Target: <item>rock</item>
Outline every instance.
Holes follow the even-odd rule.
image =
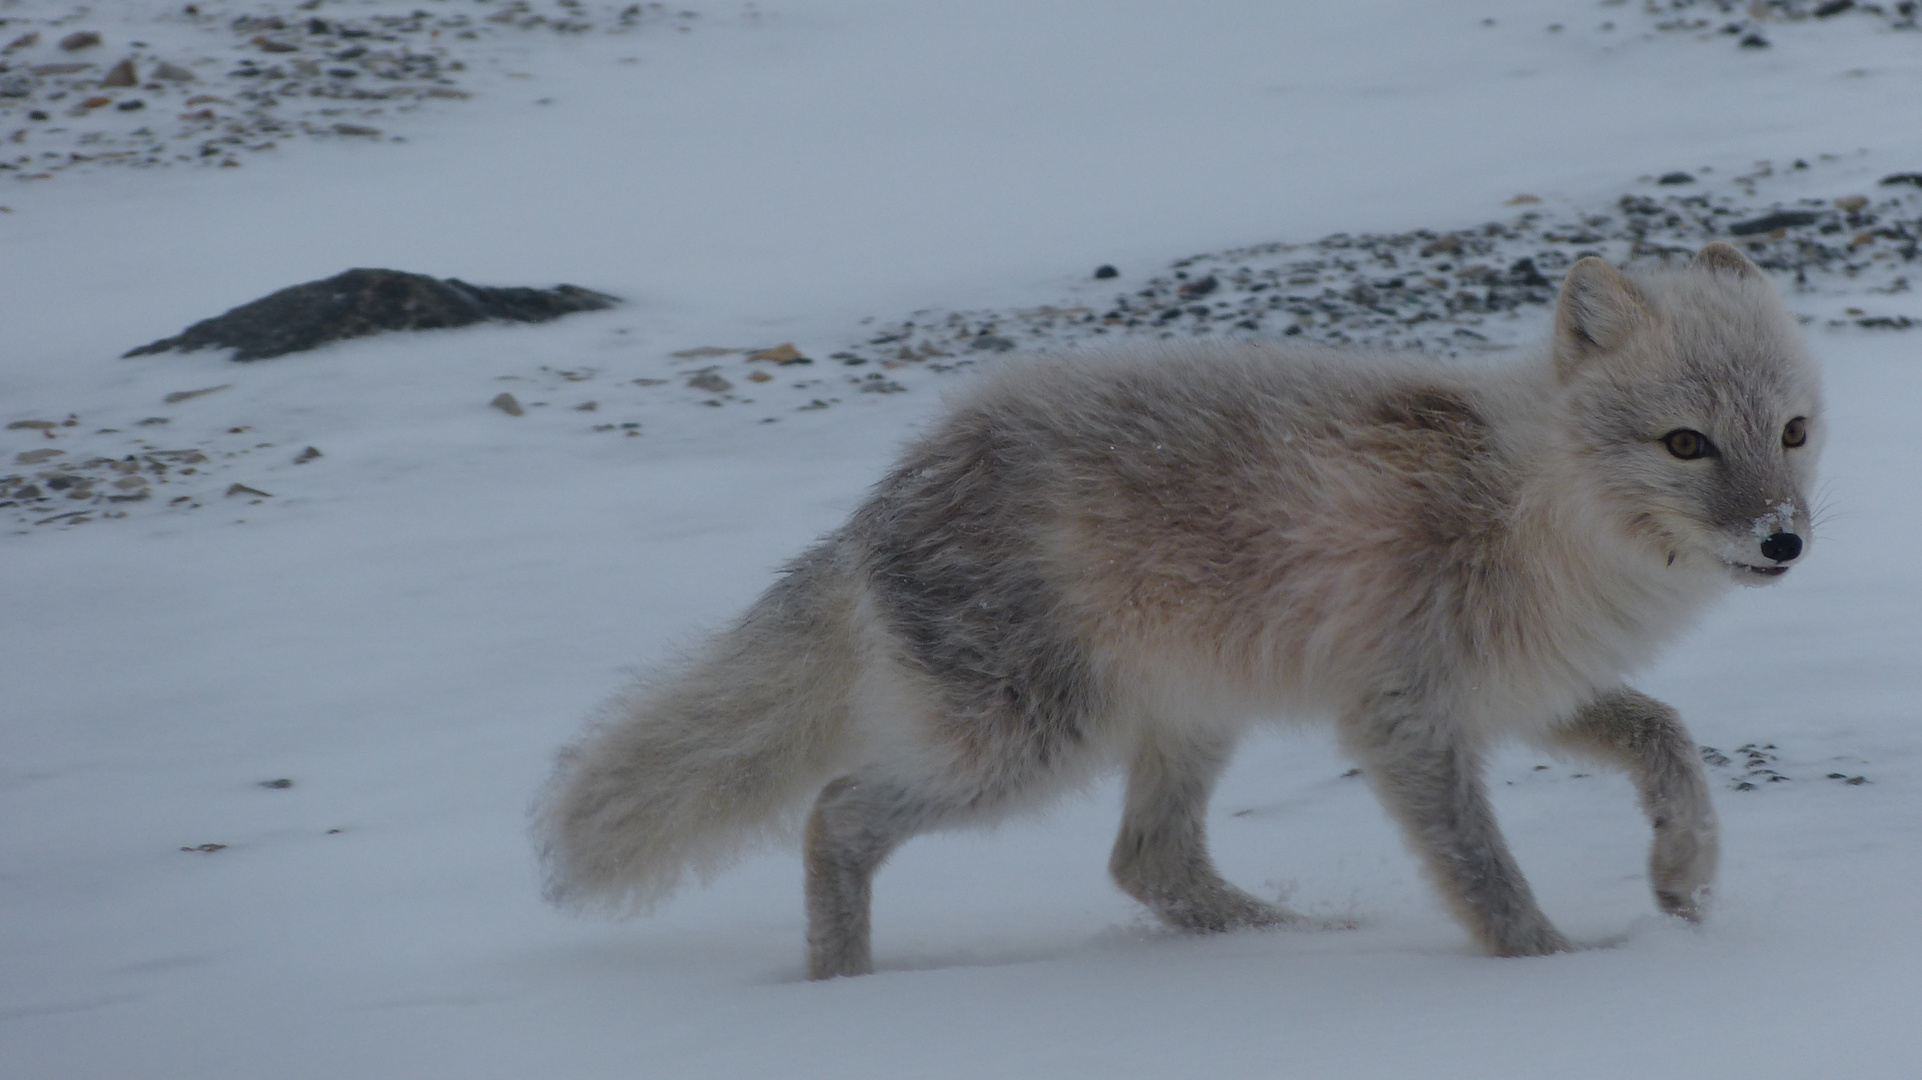
[[[1820,219],[1817,213],[1806,211],[1778,211],[1761,217],[1728,225],[1728,231],[1731,235],[1742,236],[1773,232],[1778,229],[1784,229],[1812,224]]]
[[[168,62],[161,62],[149,75],[155,79],[172,82],[184,82],[195,81],[196,77],[192,71],[187,68]]]
[[[1813,16],[1818,19],[1825,19],[1849,10],[1855,6],[1854,0],[1827,0],[1812,11]]]
[[[1854,213],[1867,207],[1869,203],[1868,198],[1859,195],[1836,198],[1834,205],[1845,212]]]
[[[971,339],[967,347],[972,351],[986,351],[1003,352],[1012,350],[1016,347],[1016,343],[1010,339],[984,332]]]
[[[77,31],[62,38],[58,44],[61,49],[67,51],[76,51],[86,48],[100,45],[102,41],[101,34],[91,31]]]
[[[675,358],[690,359],[708,358],[735,354],[744,350],[723,348],[708,346],[702,346],[674,352],[669,355]]]
[[[1105,264],[1098,267],[1094,272],[1093,277],[1098,280],[1110,279],[1118,276],[1118,270],[1112,265]]]
[[[269,493],[238,483],[234,483],[226,490],[225,495],[229,497],[240,495],[245,496],[274,497]]]
[[[1739,42],[1740,47],[1746,49],[1765,49],[1770,47],[1770,42],[1758,33],[1750,33]]]
[[[100,85],[104,87],[130,87],[138,85],[137,71],[132,58],[126,58],[115,64],[103,78]]]
[[[765,361],[783,364],[812,363],[791,343],[784,343],[774,347],[753,352],[746,358],[751,361]]]
[[[347,136],[378,137],[382,134],[381,129],[368,126],[342,122],[333,124],[331,129],[335,134]]]
[[[690,388],[701,390],[712,393],[724,393],[733,389],[733,384],[716,372],[710,370],[697,373],[685,384]]]
[[[1511,205],[1509,206],[1536,204],[1542,201],[1540,197],[1530,194],[1522,193],[1514,196],[1504,201],[1504,205]]]
[[[1219,281],[1211,274],[1200,279],[1187,282],[1181,285],[1178,290],[1179,294],[1185,298],[1191,299],[1207,295],[1215,291],[1219,286]]]
[[[7,426],[8,430],[32,430],[49,431],[58,426],[55,422],[42,420],[23,420],[9,423]]]
[[[39,41],[40,35],[37,31],[31,31],[16,38],[5,46],[0,52],[11,52],[34,45]]]
[[[511,416],[517,417],[524,415],[524,410],[512,393],[502,392],[490,401],[489,405]]]
[[[172,392],[167,394],[162,400],[167,404],[174,404],[211,393],[230,388],[232,384],[221,384],[221,385],[194,390]]]
[[[282,53],[299,51],[299,46],[293,44],[272,39],[264,35],[258,35],[249,42],[267,53]]]
[[[304,464],[317,459],[323,456],[322,452],[315,447],[309,446],[293,459],[293,464]]]
[[[213,318],[193,324],[179,335],[130,350],[125,357],[212,347],[232,348],[235,361],[266,359],[387,330],[414,330],[458,327],[484,321],[543,322],[575,312],[606,309],[620,302],[617,298],[568,284],[549,289],[475,286],[461,281],[383,269],[354,269],[327,279],[286,288]]]
[[[1878,183],[1882,186],[1891,186],[1899,184],[1909,184],[1922,188],[1922,172],[1905,172],[1892,174],[1881,179]]]
[[[115,481],[112,486],[120,491],[131,491],[148,486],[148,482],[144,477],[134,476],[128,476]]]
[[[136,111],[146,108],[145,101],[136,99],[119,103],[116,107],[117,111],[128,112]]]
[[[94,65],[83,62],[59,62],[34,66],[29,69],[30,73],[37,77],[51,77],[75,74],[87,70]]]
[[[763,383],[771,381],[774,377],[766,372],[761,370],[756,370],[749,373],[747,377],[750,381],[758,383]]]
[[[1684,171],[1674,171],[1663,175],[1656,181],[1660,185],[1678,185],[1695,183],[1695,179],[1692,174]]]
[[[196,853],[211,853],[226,849],[228,845],[217,843],[206,843],[195,846],[184,846],[179,849],[183,852]]]
[[[17,454],[14,459],[16,464],[28,465],[39,464],[65,454],[64,450],[48,448],[27,451]]]
[[[259,782],[258,786],[269,789],[282,790],[288,789],[294,786],[294,781],[288,778],[278,778]]]

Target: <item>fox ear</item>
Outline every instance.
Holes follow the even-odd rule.
[[[1566,382],[1592,358],[1615,350],[1640,327],[1656,323],[1655,313],[1641,290],[1624,274],[1601,259],[1590,255],[1577,261],[1566,276],[1557,304],[1554,352],[1557,375]]]
[[[1692,260],[1691,266],[1695,268],[1729,273],[1738,276],[1760,279],[1763,275],[1759,267],[1733,246],[1717,240],[1705,246]]]

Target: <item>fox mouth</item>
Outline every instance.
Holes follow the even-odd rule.
[[[1770,578],[1778,577],[1787,573],[1791,567],[1787,565],[1761,566],[1732,561],[1727,563],[1731,570],[1744,571],[1750,574]]]

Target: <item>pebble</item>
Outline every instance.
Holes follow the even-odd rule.
[[[524,415],[524,409],[512,393],[502,392],[490,401],[489,405],[511,416],[517,417]]]
[[[294,464],[304,464],[320,458],[324,455],[316,447],[308,446],[292,460]]]
[[[99,33],[92,31],[77,31],[62,38],[59,42],[59,47],[66,51],[76,51],[101,44],[102,38]]]
[[[18,464],[26,465],[39,464],[65,454],[64,450],[47,448],[49,449],[39,449],[22,452],[16,455],[14,460]]]
[[[116,63],[103,78],[100,84],[103,87],[130,87],[138,85],[137,71],[133,59],[127,58]]]

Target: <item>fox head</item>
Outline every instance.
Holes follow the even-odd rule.
[[[1702,249],[1686,267],[1632,279],[1596,257],[1583,258],[1571,268],[1558,299],[1553,355],[1555,374],[1564,395],[1566,429],[1584,483],[1598,486],[1609,509],[1631,533],[1666,555],[1668,565],[1726,574],[1742,584],[1762,584],[1779,578],[1807,552],[1810,544],[1811,484],[1824,433],[1818,372],[1779,297],[1758,267],[1734,247],[1717,241]]]

